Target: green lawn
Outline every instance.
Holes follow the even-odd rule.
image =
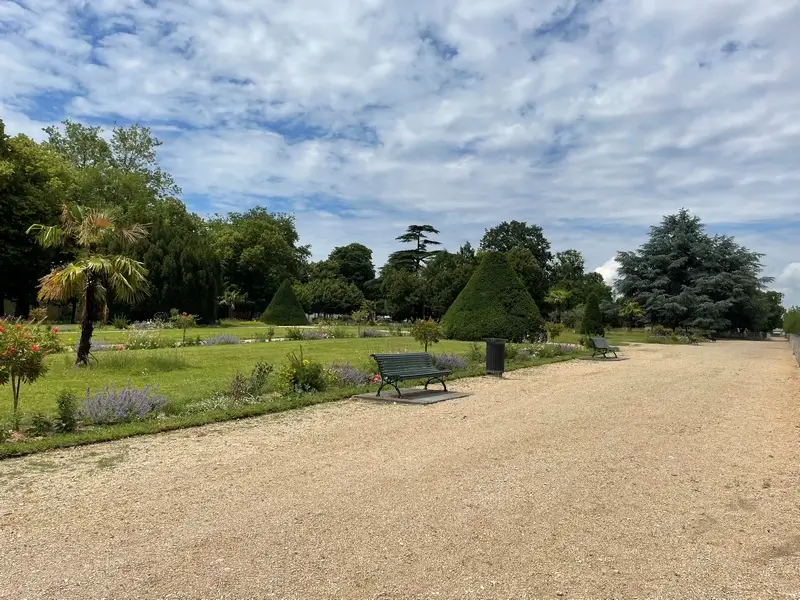
[[[270,327],[266,325],[248,324],[243,325],[216,327],[195,327],[186,330],[186,339],[193,339],[199,336],[202,339],[208,339],[220,335],[232,335],[243,339],[252,339],[258,335],[263,335]],[[95,329],[92,341],[116,344],[124,344],[132,330],[119,330],[107,326]],[[59,334],[64,343],[71,346],[76,344],[80,334],[79,326],[75,325],[58,325]],[[179,329],[161,329],[153,331],[166,340],[179,341],[183,338],[183,331]],[[287,327],[275,327],[275,338],[281,338],[286,336]],[[353,337],[357,336],[359,329],[355,326],[343,326],[348,329]],[[369,328],[373,329],[386,329],[386,326],[381,325]],[[308,326],[303,328],[315,329],[315,327]]]
[[[96,352],[97,362],[87,369],[73,367],[74,354],[69,352],[47,358],[49,371],[43,378],[31,385],[22,385],[20,408],[24,414],[38,411],[55,414],[55,397],[61,389],[73,390],[82,398],[88,388],[101,389],[108,385],[124,385],[129,379],[135,386],[158,385],[159,391],[173,401],[175,410],[189,402],[207,398],[216,390],[222,389],[237,371],[248,373],[256,362],[263,361],[278,366],[286,361],[287,353],[300,351],[301,342],[292,341],[182,348],[176,349]],[[422,349],[412,338],[355,338],[339,340],[323,340],[302,342],[304,357],[327,364],[349,361],[355,365],[371,366],[370,353],[417,351]],[[11,387],[0,388],[0,422],[11,417]],[[468,342],[444,341],[432,347],[432,351],[464,353],[469,346]]]

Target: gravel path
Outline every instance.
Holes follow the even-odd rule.
[[[0,462],[0,598],[251,598],[322,599],[729,598],[800,599],[800,376],[786,342],[721,342],[699,346],[633,346],[626,349],[629,360],[602,364],[580,360],[508,374],[506,380],[472,379],[452,384],[473,396],[426,407],[351,401],[267,417]]]

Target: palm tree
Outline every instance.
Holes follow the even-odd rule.
[[[570,296],[570,292],[567,290],[559,288],[554,288],[550,290],[545,298],[545,302],[556,307],[557,315],[557,321],[561,323],[561,312],[562,306],[566,304]]]
[[[247,293],[244,293],[233,287],[226,289],[223,295],[219,297],[218,301],[221,306],[226,306],[228,309],[228,317],[233,319],[235,307],[246,301],[247,297]]]
[[[103,253],[109,242],[119,241],[126,245],[136,243],[148,234],[143,225],[136,224],[122,228],[115,223],[115,213],[111,210],[87,208],[80,206],[71,207],[63,205],[59,225],[51,226],[35,224],[28,229],[28,233],[35,232],[38,243],[46,248],[66,248],[75,251],[75,259],[71,263],[54,268],[50,273],[41,278],[38,298],[40,302],[63,302],[78,297],[82,306],[80,343],[77,350],[76,365],[88,365],[94,323],[102,318],[109,292],[118,300],[128,303],[134,303],[148,294],[147,270],[142,263],[122,255]]]

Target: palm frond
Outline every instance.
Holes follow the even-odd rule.
[[[80,264],[72,263],[54,270],[40,279],[40,289],[38,293],[38,298],[40,302],[64,302],[77,297],[81,297],[86,287],[87,273],[84,267]]]
[[[108,257],[101,255],[91,255],[75,263],[80,265],[87,271],[103,276],[110,276],[113,271],[113,263]]]
[[[148,235],[147,225],[139,224],[134,224],[119,230],[120,235],[124,242],[128,244],[133,244],[139,241]]]
[[[124,256],[117,255],[109,258],[113,266],[108,276],[108,284],[115,297],[127,303],[132,303],[140,300],[149,294],[149,287],[147,279],[148,272],[143,263]]]
[[[86,212],[79,224],[75,236],[80,246],[88,247],[101,243],[115,228],[114,222],[112,216],[106,211],[98,209],[93,209]]]
[[[45,248],[56,248],[62,246],[66,237],[64,230],[60,227],[56,226],[48,226],[40,224],[34,224],[27,229],[26,233],[34,235],[38,244]]]

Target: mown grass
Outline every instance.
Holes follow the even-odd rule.
[[[202,326],[186,329],[186,339],[190,340],[199,337],[202,341],[222,334],[236,336],[244,340],[254,338],[265,335],[270,326],[248,323],[232,326]],[[134,330],[123,330],[115,329],[109,326],[104,326],[95,330],[92,341],[116,344],[125,344],[129,334]],[[77,344],[80,334],[79,328],[73,324],[69,326],[58,326],[60,337],[65,345],[72,347]],[[177,329],[160,329],[154,330],[161,339],[177,342],[183,339],[183,330]],[[274,327],[274,338],[286,338],[288,327]],[[358,336],[359,328],[354,325],[342,325],[353,339]],[[387,329],[387,325],[377,325],[371,329]],[[314,328],[317,326],[307,326],[306,328]]]
[[[0,459],[15,457],[60,448],[84,445],[142,435],[152,434],[215,423],[252,417],[341,400],[358,394],[377,389],[377,385],[372,384],[365,386],[330,389],[317,394],[295,394],[276,397],[264,402],[221,410],[192,414],[164,415],[158,418],[135,422],[88,428],[75,432],[0,444]],[[576,358],[579,354],[507,362],[506,371],[567,361]],[[469,368],[455,374],[449,380],[484,375],[484,366],[472,363]],[[468,344],[464,342],[449,342],[442,351],[458,351],[452,344]],[[385,351],[398,345],[392,343],[375,351]],[[399,387],[409,387],[419,382],[403,382]],[[335,341],[318,341],[313,344],[328,344],[332,346]],[[324,352],[333,352],[334,347],[326,348]],[[304,355],[310,355],[304,348]],[[322,352],[312,356],[321,356]],[[401,343],[405,340],[394,340]]]
[[[63,389],[74,391],[82,399],[88,389],[101,389],[109,385],[122,385],[129,381],[135,386],[158,385],[159,391],[172,401],[173,410],[179,410],[187,403],[207,398],[216,390],[222,389],[238,370],[247,374],[257,362],[262,361],[277,366],[287,362],[286,354],[303,349],[304,357],[326,364],[349,361],[354,365],[372,367],[370,353],[418,351],[419,345],[410,338],[354,338],[342,340],[289,341],[156,350],[108,351],[94,353],[97,360],[88,368],[73,367],[74,356],[71,352],[48,357],[48,373],[34,384],[22,386],[20,406],[23,413],[41,412],[54,415],[57,394]],[[431,348],[435,352],[465,353],[470,344],[466,342],[444,341]],[[0,421],[11,420],[11,389],[0,388]]]

